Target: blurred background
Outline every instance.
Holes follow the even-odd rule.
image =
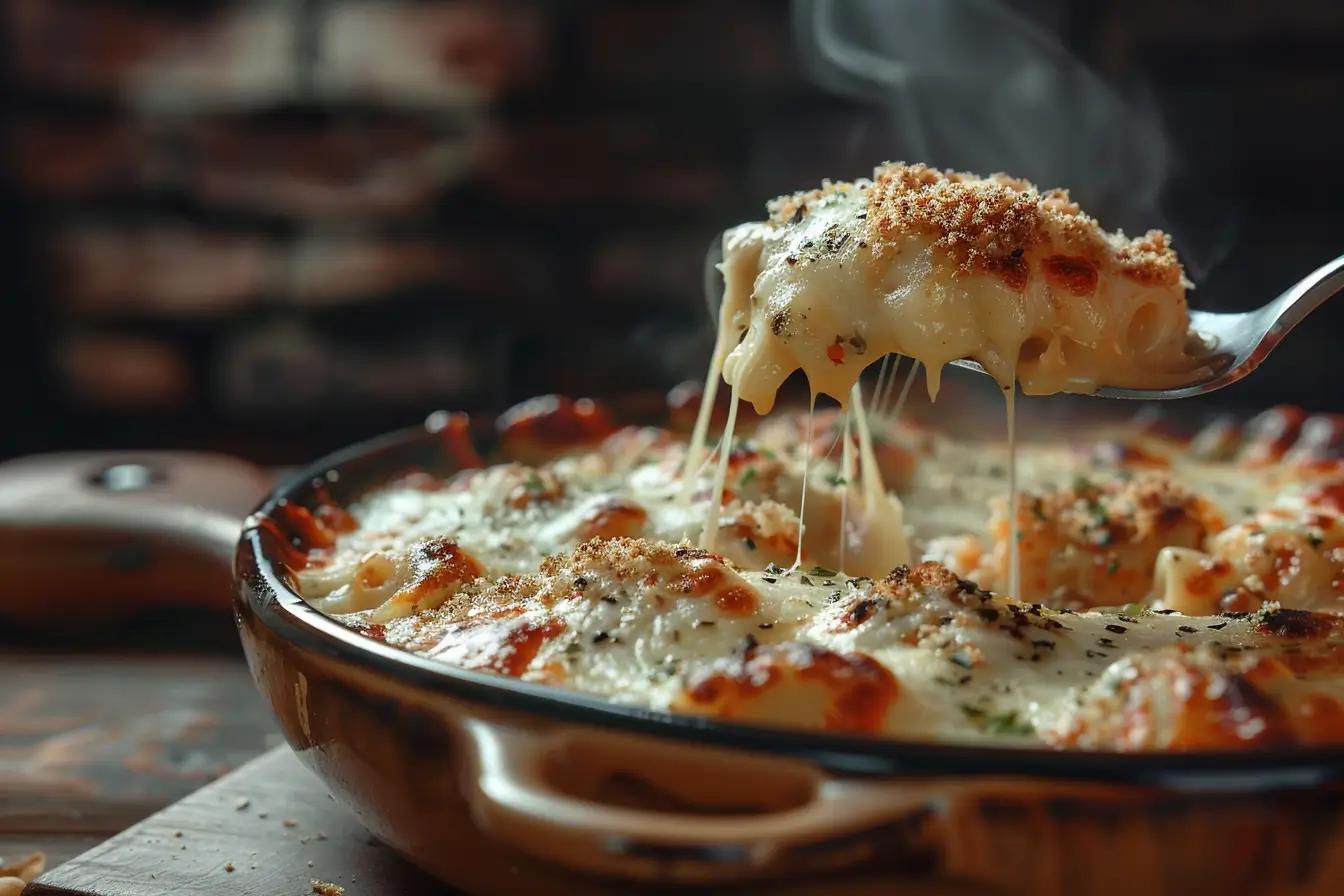
[[[1197,285],[1191,304],[1228,311],[1257,305],[1344,249],[1341,181],[1344,9],[1337,0],[982,0],[643,0],[261,0],[5,0],[4,7],[6,286],[0,305],[0,358],[6,388],[0,454],[93,447],[200,448],[235,452],[265,463],[291,463],[446,407],[485,411],[552,390],[654,407],[677,381],[701,377],[711,335],[700,290],[703,252],[716,231],[762,212],[765,198],[829,178],[860,177],[885,158],[1008,172],[1067,188],[1108,227],[1170,229]],[[1342,410],[1330,355],[1344,324],[1343,301],[1299,330],[1258,374],[1210,400],[1248,408],[1289,401],[1318,410]]]

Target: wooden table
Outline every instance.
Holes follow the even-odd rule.
[[[111,629],[59,634],[23,632],[0,626],[0,857],[40,850],[47,854],[50,869],[282,742],[269,709],[252,685],[230,617],[217,614],[173,614],[156,622],[136,621]]]

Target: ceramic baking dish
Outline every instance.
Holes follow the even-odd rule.
[[[864,893],[931,885],[929,892],[1146,893],[1344,893],[1344,750],[1138,755],[955,746],[763,728],[642,710],[495,675],[455,669],[365,638],[310,608],[294,591],[290,563],[306,536],[295,508],[350,501],[409,467],[449,475],[463,462],[461,417],[437,413],[425,425],[386,435],[323,458],[280,484],[243,523],[237,506],[262,490],[261,480],[239,462],[204,455],[84,455],[29,458],[0,468],[0,541],[71,545],[92,537],[120,551],[104,559],[104,577],[123,576],[114,594],[179,585],[222,587],[233,567],[233,607],[250,668],[297,754],[374,834],[433,875],[472,892],[629,893],[632,887],[774,893]],[[1338,450],[1340,420],[1281,409],[1221,431],[1328,455]]]

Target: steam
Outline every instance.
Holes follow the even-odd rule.
[[[825,161],[846,166],[827,175],[847,179],[884,160],[902,159],[985,174],[1002,170],[1046,188],[1062,186],[1106,227],[1138,234],[1156,226],[1171,232],[1192,279],[1199,281],[1232,244],[1231,214],[1213,216],[1225,226],[1190,232],[1164,204],[1164,187],[1181,169],[1153,104],[1140,97],[1125,98],[1070,54],[1056,38],[999,0],[793,0],[794,27],[800,56],[814,80],[830,91],[870,106],[850,132],[835,135],[831,150],[847,157]]]

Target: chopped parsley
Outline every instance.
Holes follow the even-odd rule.
[[[825,480],[829,485],[837,487],[847,485],[848,483],[847,479],[841,474],[835,473],[837,474],[830,474],[825,477]]]
[[[538,492],[544,490],[544,484],[540,476],[535,473],[531,473],[526,478],[523,483],[524,488],[530,492]]]
[[[757,478],[757,471],[754,465],[746,468],[739,480],[739,486],[746,486]]]
[[[1112,559],[1106,570],[1106,574],[1109,576],[1114,576],[1118,571],[1120,567],[1119,559]]]
[[[679,663],[676,659],[671,658],[654,667],[649,674],[649,679],[654,682],[670,678],[678,672]]]
[[[838,574],[837,571],[827,569],[818,565],[813,567],[809,572],[810,575],[821,577],[823,578],[834,577]]]
[[[1011,711],[1000,713],[992,713],[982,708],[967,704],[960,704],[959,708],[969,721],[981,730],[991,734],[1028,735],[1035,733],[1034,726],[1027,722],[1020,720],[1016,711]]]

